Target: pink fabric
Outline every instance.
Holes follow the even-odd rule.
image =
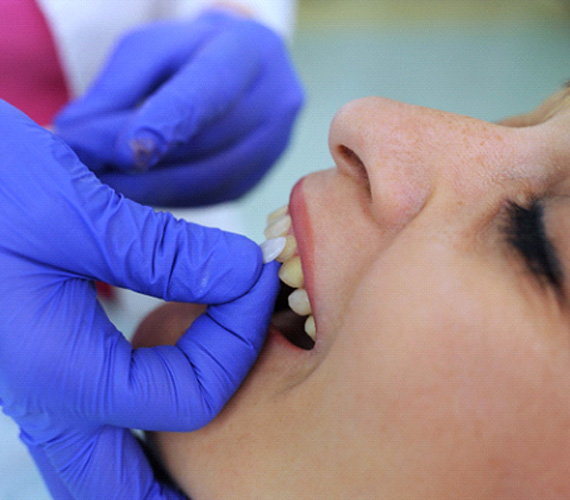
[[[69,94],[54,42],[46,21],[34,0],[0,0],[0,97],[23,111],[41,125],[48,125],[60,107],[68,101]]]

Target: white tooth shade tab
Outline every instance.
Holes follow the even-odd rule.
[[[297,314],[301,316],[309,316],[312,312],[309,300],[308,295],[305,289],[297,289],[289,295],[288,300],[289,307]]]
[[[267,224],[268,226],[272,224],[272,222],[281,217],[288,214],[288,205],[284,205],[268,215],[267,218]]]
[[[285,237],[286,243],[282,251],[278,256],[276,260],[279,262],[283,263],[294,255],[297,250],[297,241],[293,235],[288,235]]]
[[[284,215],[274,220],[265,230],[264,233],[266,239],[269,239],[281,236],[285,236],[290,229],[292,221],[290,215]]]
[[[291,258],[284,263],[279,270],[279,277],[284,283],[293,288],[302,288],[304,284],[304,277],[302,269],[300,257],[296,256]]]
[[[304,327],[305,333],[314,341],[316,341],[316,326],[314,318],[312,315],[310,315],[305,322]]]
[[[267,240],[260,245],[262,251],[263,257],[263,262],[266,264],[276,259],[282,252],[286,245],[286,239],[283,237],[278,237]]]

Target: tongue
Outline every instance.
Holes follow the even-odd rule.
[[[312,349],[315,343],[304,331],[304,323],[306,318],[298,315],[289,309],[290,310],[283,310],[275,313],[272,318],[272,323],[274,327],[282,333],[282,335],[294,345],[303,349],[308,350]]]

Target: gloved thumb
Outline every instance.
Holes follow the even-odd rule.
[[[76,260],[76,271],[121,287],[169,300],[203,303],[224,303],[239,297],[248,291],[259,277],[262,266],[262,254],[258,245],[243,236],[178,220],[169,212],[159,212],[120,196],[91,176],[88,182],[76,183],[78,198],[74,216],[78,225],[82,224],[82,243],[74,250],[82,257]]]

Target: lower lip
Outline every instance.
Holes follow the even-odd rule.
[[[265,343],[254,368],[257,377],[264,377],[266,381],[271,377],[275,377],[288,387],[296,385],[305,378],[305,374],[314,367],[314,351],[307,351],[295,346],[288,341],[273,324],[268,329]]]

